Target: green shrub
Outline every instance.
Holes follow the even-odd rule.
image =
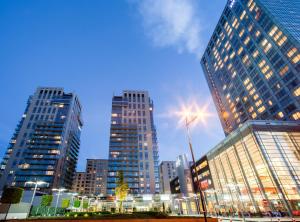
[[[53,200],[53,196],[51,195],[43,195],[41,199],[41,201],[40,205],[43,206],[51,206],[52,200]]]
[[[13,187],[9,187],[11,188],[5,188],[2,194],[1,201],[1,203],[5,203],[14,204],[19,203],[22,197],[23,193],[23,189],[21,188]]]
[[[64,208],[68,208],[70,205],[70,200],[66,198],[65,198],[61,200],[63,201],[62,202],[61,207]]]
[[[81,204],[81,201],[77,199],[73,202],[75,203],[72,205],[76,208],[79,208]]]

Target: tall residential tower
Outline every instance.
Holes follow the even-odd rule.
[[[80,137],[82,125],[81,112],[81,106],[77,96],[72,93],[65,93],[63,88],[45,87],[37,88],[35,93],[29,97],[25,111],[10,142],[5,155],[1,164],[0,191],[5,186],[13,186],[26,188],[30,187],[29,181],[42,181],[47,182],[41,188],[42,191],[49,191],[53,188],[62,187],[69,189],[71,188],[77,162],[80,145]]]
[[[134,194],[153,193],[159,193],[159,172],[158,161],[159,161],[157,140],[153,117],[153,103],[149,96],[147,91],[143,91],[125,90],[121,96],[114,96],[112,100],[111,128],[110,132],[109,155],[107,187],[107,194],[114,194],[114,190],[116,186],[117,175],[118,171],[123,171],[124,177],[130,188],[130,192]]]
[[[224,10],[206,49],[201,61],[202,66],[212,94],[225,134],[228,134],[249,119],[260,120],[300,120],[300,37],[299,33],[300,25],[300,17],[298,16],[300,8],[300,2],[284,0],[280,1],[268,0],[229,0]]]

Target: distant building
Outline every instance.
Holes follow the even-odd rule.
[[[73,192],[80,194],[84,194],[85,192],[85,186],[86,176],[85,172],[76,172],[75,175],[73,184],[72,189]]]
[[[106,195],[107,175],[108,171],[108,160],[106,159],[87,159],[86,174],[85,190],[85,194],[104,195]]]
[[[81,106],[78,97],[73,93],[65,93],[63,88],[47,87],[39,87],[33,95],[29,97],[26,108],[22,117],[10,142],[5,155],[1,164],[0,191],[5,186],[10,186],[21,187],[27,189],[31,188],[35,185],[26,183],[30,181],[43,181],[47,183],[38,187],[42,191],[49,192],[53,188],[63,187],[67,189],[71,189],[72,184],[76,168],[80,146],[80,136],[83,123],[81,117]]]
[[[185,155],[180,155],[177,157],[176,164],[176,169],[179,181],[180,186],[180,190],[182,194],[186,195],[186,196],[194,192],[193,185],[190,168],[189,162],[187,160],[187,156]]]
[[[172,194],[179,193],[183,194],[183,196],[189,196],[194,193],[193,184],[190,168],[190,162],[187,161],[187,159],[186,155],[179,155],[177,158],[176,163],[176,167],[177,177],[176,177],[170,181],[171,192]]]
[[[174,178],[170,181],[170,189],[172,194],[179,194],[181,193],[180,184],[178,176]]]
[[[204,72],[225,133],[228,134],[239,127],[243,123],[249,120],[300,120],[300,36],[299,32],[300,26],[299,12],[300,8],[300,2],[285,0],[280,1],[270,0],[228,0],[224,10],[201,60],[202,67]]]
[[[112,100],[111,126],[110,133],[109,156],[108,170],[107,191],[108,194],[114,194],[115,190],[118,171],[123,171],[124,177],[130,188],[130,193],[137,194],[150,194],[159,193],[159,170],[158,161],[159,161],[156,131],[153,118],[153,103],[149,96],[147,91],[125,90],[121,96],[114,96]]]
[[[177,176],[176,167],[176,161],[162,161],[160,165],[160,185],[161,193],[166,194],[170,194],[171,192],[170,185],[170,181],[176,177]]]
[[[87,159],[86,167],[86,171],[84,172],[77,172],[75,177],[75,181],[73,184],[73,189],[72,187],[73,192],[77,192],[77,193],[86,195],[91,196],[106,195],[107,176],[108,168],[108,160],[106,159]]]

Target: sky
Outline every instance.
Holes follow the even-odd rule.
[[[195,156],[199,158],[216,145],[225,137],[215,109],[205,78],[200,65],[200,59],[226,3],[226,0],[91,0],[25,0],[1,0],[0,5],[0,99],[2,102],[0,112],[0,156],[4,155],[9,141],[19,120],[24,112],[28,96],[33,94],[37,86],[46,86],[63,87],[66,92],[73,92],[77,94],[83,107],[83,118],[84,124],[81,137],[81,145],[77,170],[84,170],[86,158],[108,158],[111,103],[112,96],[120,94],[127,89],[148,90],[155,104],[154,119],[157,130],[160,160],[175,160],[177,156],[188,152],[186,132],[183,126],[178,123],[179,117],[171,115],[185,104],[197,103],[201,107],[207,107],[210,114],[205,122],[193,125],[191,130]]]

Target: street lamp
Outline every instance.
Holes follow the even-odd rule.
[[[206,209],[204,202],[204,196],[201,188],[197,170],[196,165],[193,148],[191,140],[190,129],[190,124],[200,122],[205,123],[206,117],[210,116],[211,115],[207,110],[207,106],[205,106],[201,108],[195,104],[191,105],[193,106],[183,106],[181,110],[175,113],[181,118],[180,121],[182,122],[184,121],[186,129],[188,142],[189,144],[189,148],[191,153],[196,179],[197,186],[197,190],[196,193],[199,189],[201,204],[203,211],[205,222],[207,222]],[[198,201],[196,198],[197,204],[197,210],[200,215],[200,206]]]
[[[61,188],[57,189],[55,188],[51,190],[53,191],[57,191],[58,192],[57,195],[56,203],[55,207],[55,211],[54,215],[56,215],[58,205],[59,199],[60,196],[63,191],[67,191],[66,190],[65,188]]]
[[[48,184],[48,183],[43,181],[39,181],[35,180],[37,181],[29,181],[25,182],[25,187],[27,183],[28,184],[34,184],[34,189],[31,201],[32,202],[30,202],[32,206],[36,192],[37,189],[39,185]]]

